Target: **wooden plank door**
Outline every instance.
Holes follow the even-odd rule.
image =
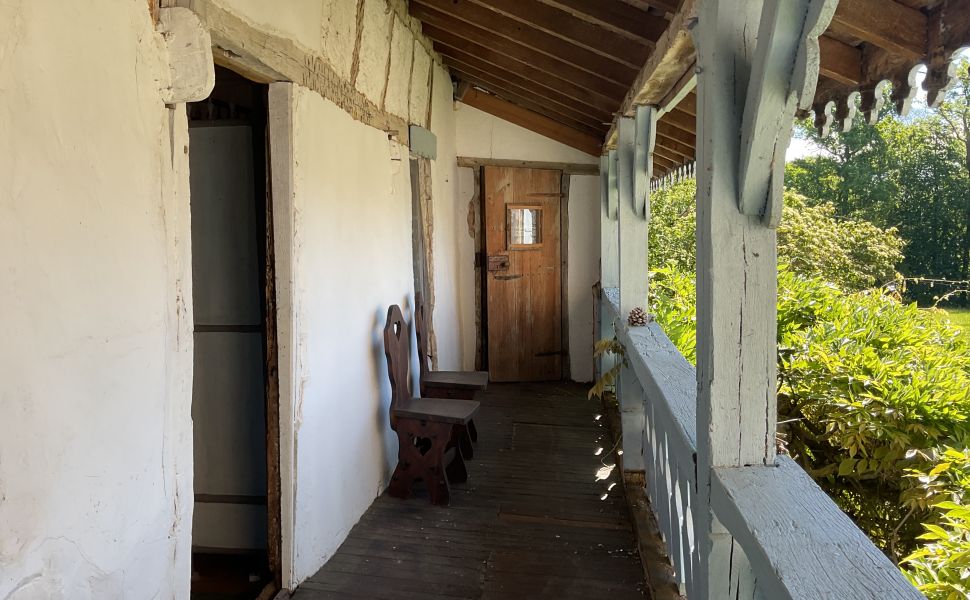
[[[492,381],[547,381],[560,379],[562,374],[561,268],[560,228],[561,171],[486,166],[484,170],[485,194],[484,212],[486,261],[487,345],[489,374]]]

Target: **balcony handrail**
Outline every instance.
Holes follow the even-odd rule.
[[[724,582],[725,598],[727,590],[750,585],[755,598],[814,600],[828,598],[920,599],[924,597],[796,462],[785,456],[778,456],[774,466],[716,467],[711,470],[711,507],[696,507],[697,468],[696,405],[696,372],[655,321],[643,327],[629,327],[619,313],[619,294],[616,288],[602,289],[602,314],[612,320],[618,341],[625,347],[627,362],[644,392],[644,455],[646,489],[682,590],[691,599],[697,585],[693,578],[704,547],[696,542],[691,513],[710,509],[747,556],[751,573],[733,574],[731,582]],[[624,431],[624,437],[641,433]],[[712,588],[711,598],[719,597]]]

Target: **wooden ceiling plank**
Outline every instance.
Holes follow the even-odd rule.
[[[862,80],[862,54],[859,49],[838,40],[832,37],[823,35],[819,38],[820,50],[820,75],[849,86],[857,86]]]
[[[652,9],[670,14],[673,14],[677,12],[679,2],[676,0],[620,0],[625,3],[640,9],[645,10]]]
[[[542,115],[528,110],[477,90],[471,90],[466,96],[466,104],[539,134],[597,157],[601,151],[600,139],[572,129]]]
[[[521,106],[531,111],[545,116],[578,131],[582,131],[594,137],[601,136],[603,132],[602,124],[591,122],[587,116],[581,119],[569,114],[564,114],[548,103],[537,99],[531,95],[527,96],[483,80],[472,75],[461,73],[459,69],[453,68],[453,72],[463,79],[507,101]]]
[[[433,10],[486,31],[493,35],[508,39],[604,78],[611,80],[627,89],[636,76],[636,69],[624,64],[572,44],[564,43],[562,39],[546,32],[523,24],[515,19],[466,1],[456,5],[450,0],[410,0],[409,5],[410,14],[424,22],[431,22],[440,27],[448,28],[447,24],[433,21],[434,14],[428,14]],[[492,48],[497,46],[490,44],[485,44]]]
[[[647,40],[654,42],[662,35],[668,24],[666,19],[617,0],[600,0],[592,2],[588,0],[539,0],[544,4],[566,11],[578,18],[591,20],[595,23],[609,28],[617,33]]]
[[[689,132],[677,128],[660,120],[657,125],[658,136],[664,136],[685,145],[693,150],[696,146],[696,136]]]
[[[666,123],[691,134],[696,134],[696,117],[676,107],[666,113],[661,117],[660,122]]]
[[[666,136],[661,135],[658,133],[656,140],[656,146],[662,146],[667,152],[674,153],[685,160],[693,160],[695,156],[694,148],[688,145]]]
[[[696,18],[696,0],[682,0],[679,10],[674,14],[666,31],[657,42],[655,49],[639,71],[624,99],[607,135],[607,146],[615,147],[618,118],[632,115],[638,105],[656,105],[682,81],[685,73],[695,65],[696,54],[688,27]]]
[[[695,90],[687,94],[675,107],[692,116],[696,117],[696,105],[697,101],[696,88]]]
[[[492,72],[482,70],[472,65],[467,64],[457,58],[448,56],[445,61],[453,70],[459,73],[472,76],[485,83],[486,88],[496,92],[498,88],[530,98],[536,102],[548,104],[550,109],[581,121],[586,120],[592,123],[601,124],[609,121],[611,117],[609,113],[580,105],[571,99],[562,95],[532,83],[525,79],[510,73],[499,75]],[[489,89],[492,84],[497,89]]]
[[[672,169],[678,166],[677,161],[667,159],[659,155],[654,149],[653,158],[653,162],[655,165],[659,165],[665,169]]]
[[[660,157],[673,164],[681,164],[685,161],[684,157],[665,148],[659,144],[655,144],[654,151],[654,158]]]
[[[541,86],[557,94],[561,94],[586,106],[611,113],[618,108],[619,99],[605,98],[571,82],[561,80],[540,69],[506,58],[483,47],[466,43],[462,49],[436,40],[433,47],[442,55],[451,57],[466,64],[501,77],[506,80],[510,78],[518,79],[536,86]]]
[[[478,48],[488,48],[489,52],[546,72],[560,79],[570,81],[604,97],[621,98],[626,91],[625,86],[579,68],[571,64],[532,49],[512,40],[492,34],[480,28],[431,9],[417,7],[416,12],[424,14],[422,30],[430,38],[441,41],[451,46],[473,44]]]
[[[653,45],[651,41],[641,38],[633,40],[619,36],[607,29],[578,18],[571,14],[561,10],[541,3],[536,0],[449,0],[458,7],[471,2],[503,14],[533,28],[542,30],[565,41],[610,58],[635,69],[645,61]]]
[[[927,28],[928,18],[922,12],[894,0],[841,0],[831,23],[830,28],[833,32],[854,37],[914,61],[922,60],[926,55]]]

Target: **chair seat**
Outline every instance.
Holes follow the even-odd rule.
[[[482,371],[431,371],[424,376],[422,384],[427,387],[442,387],[459,388],[479,390],[486,390],[489,380],[488,372]]]
[[[399,418],[415,419],[463,425],[467,425],[479,408],[479,403],[475,401],[450,399],[426,398],[411,398],[392,409],[393,416]]]

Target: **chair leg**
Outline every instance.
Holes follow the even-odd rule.
[[[399,459],[387,491],[392,497],[405,498],[410,496],[414,483],[419,480],[424,480],[428,488],[432,503],[448,505],[450,497],[450,488],[444,462],[444,455],[452,436],[452,427],[448,424],[425,421],[400,419],[397,423],[397,431],[399,439]],[[419,438],[426,440],[430,443],[420,445],[416,443]]]
[[[452,437],[448,447],[456,447],[464,459],[472,459],[474,456],[474,451],[467,426],[455,425],[452,432]]]
[[[466,466],[460,450],[456,448],[453,458],[446,468],[446,472],[449,482],[454,483],[463,483],[467,481],[468,477]]]
[[[478,434],[477,429],[475,425],[474,420],[470,420],[467,427],[469,435],[472,441],[473,442],[477,443],[478,439]]]

